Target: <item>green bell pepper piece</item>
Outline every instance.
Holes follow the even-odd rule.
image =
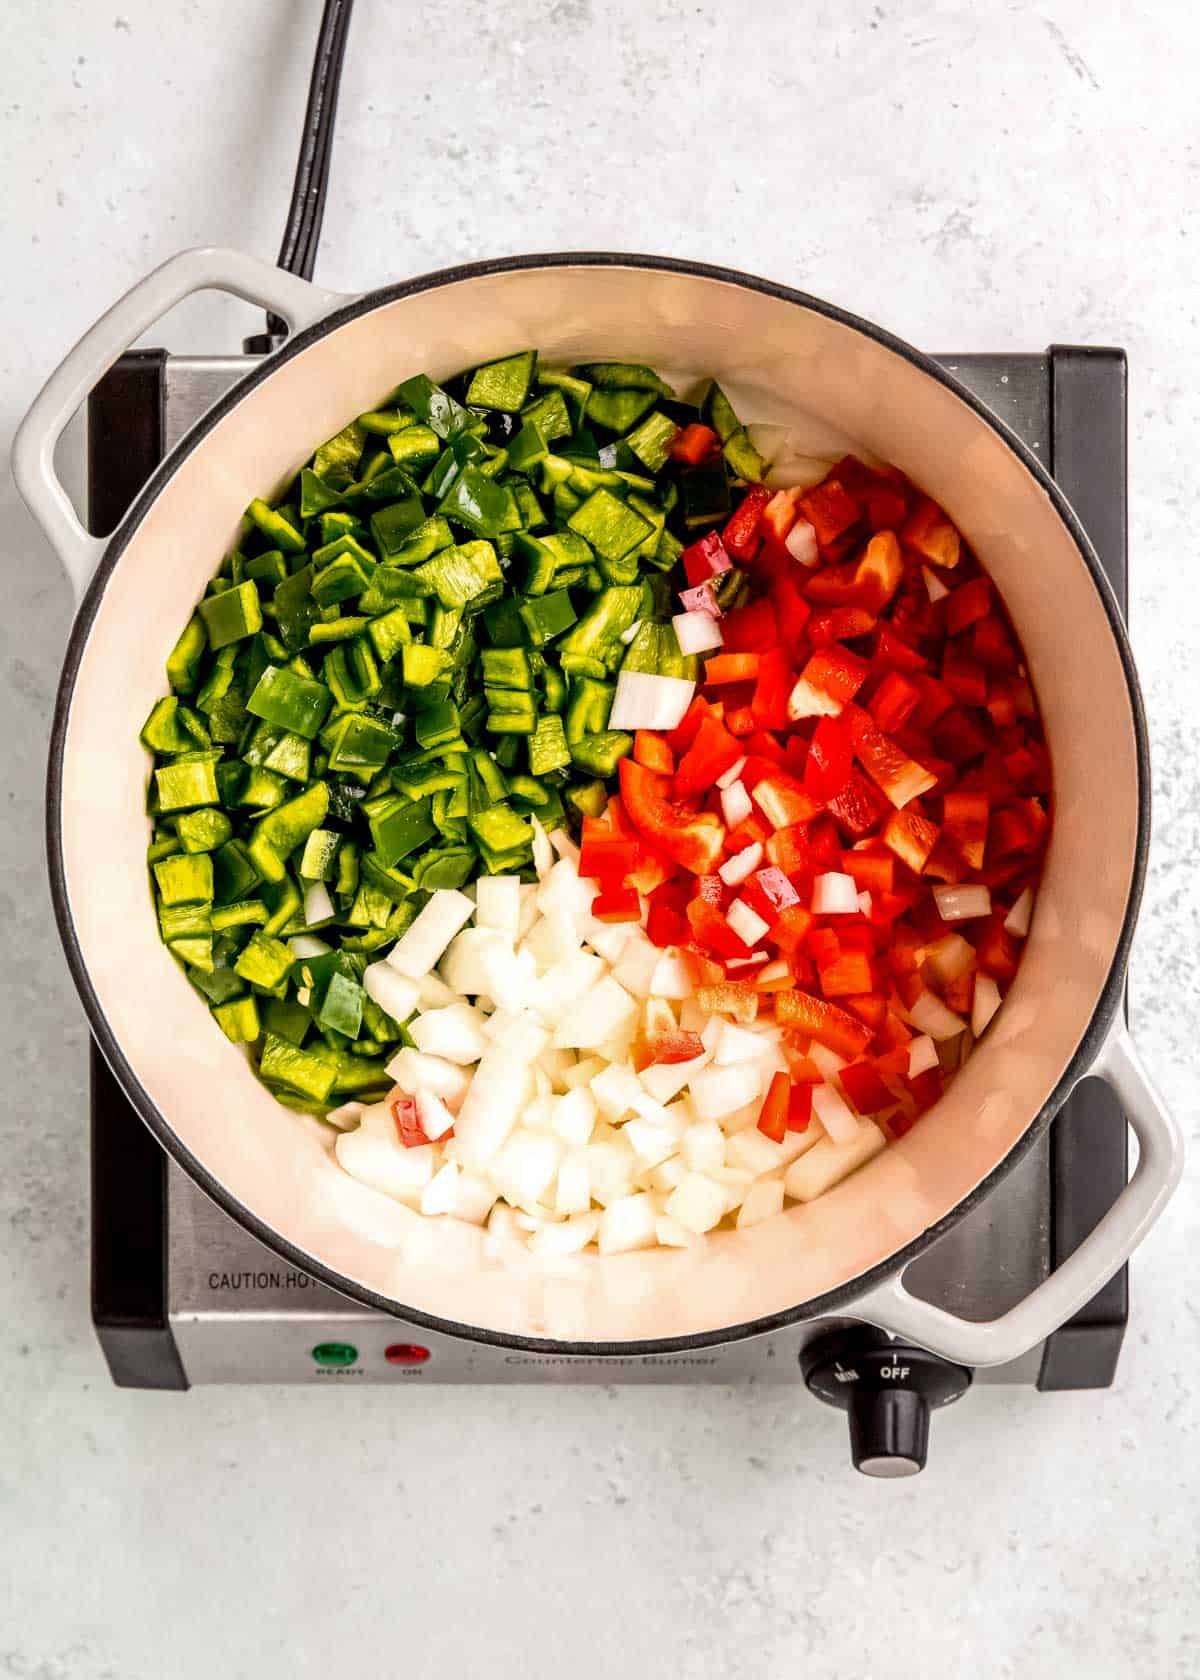
[[[388,868],[417,849],[434,836],[436,829],[431,812],[431,799],[425,798],[413,801],[398,797],[385,800],[381,809],[370,814],[368,819],[374,846],[383,868]]]
[[[337,1077],[336,1055],[323,1046],[310,1050],[301,1049],[268,1031],[265,1036],[259,1066],[260,1076],[270,1083],[284,1086],[316,1101],[324,1102],[330,1095]]]
[[[220,803],[215,767],[220,753],[211,751],[185,754],[154,771],[154,780],[159,810],[165,814]]]
[[[334,700],[329,688],[322,683],[298,676],[286,667],[268,665],[262,673],[247,703],[248,712],[293,733],[311,740],[318,732]]]
[[[247,516],[259,528],[275,547],[287,553],[304,553],[305,543],[301,533],[282,510],[272,509],[268,503],[260,498],[255,498],[246,509]]]
[[[676,423],[660,410],[654,410],[625,438],[626,445],[651,474],[657,474],[665,465],[668,459],[671,446],[678,431]]]
[[[521,529],[521,515],[511,491],[487,477],[475,465],[468,465],[462,470],[439,503],[438,512],[483,538],[494,538],[506,530]]]
[[[336,857],[341,840],[341,834],[323,827],[311,830],[305,841],[299,865],[299,874],[305,880],[326,880],[333,874]]]
[[[166,754],[184,753],[211,745],[211,737],[197,713],[180,703],[175,696],[167,696],[155,703],[138,738],[152,752]]]
[[[165,858],[153,865],[155,879],[163,904],[169,907],[202,903],[211,903],[214,891],[213,864],[206,852],[192,855],[181,854]]]
[[[249,983],[270,991],[286,980],[291,972],[294,960],[288,945],[259,929],[253,933],[234,966],[236,973]]]
[[[399,743],[395,732],[381,720],[359,713],[347,713],[340,716],[323,732],[322,741],[329,755],[328,770],[348,772],[361,776],[373,775],[383,768],[390,754]]]
[[[536,366],[537,353],[532,349],[478,366],[473,373],[467,393],[467,403],[471,406],[517,414],[526,402]]]
[[[329,794],[325,783],[315,783],[298,796],[270,811],[255,824],[247,848],[249,857],[265,882],[280,883],[286,876],[286,861],[313,829],[320,826],[328,810]]]
[[[641,604],[641,590],[634,586],[610,586],[595,597],[582,618],[556,646],[565,670],[569,657],[597,662],[603,667],[615,667],[624,651],[621,637],[634,623]]]
[[[233,839],[218,848],[213,855],[214,885],[214,899],[219,906],[241,899],[260,883],[262,877],[251,861],[244,845],[240,840]]]
[[[225,1035],[235,1044],[253,1043],[259,1038],[261,1030],[257,1003],[253,995],[213,1005],[212,1013]]]
[[[520,603],[519,615],[524,624],[531,644],[539,648],[565,631],[578,620],[567,589],[558,589]]]
[[[472,417],[465,409],[423,373],[405,381],[399,386],[397,394],[415,413],[420,421],[431,428],[439,438],[447,439],[468,428]]]
[[[570,750],[572,763],[594,776],[608,778],[615,774],[620,760],[631,752],[633,747],[633,736],[622,731],[603,731],[596,734],[587,735],[571,745]]]
[[[470,827],[482,844],[494,853],[515,851],[532,845],[533,833],[532,826],[502,801],[472,814],[468,820]]]
[[[337,645],[327,654],[323,668],[324,679],[339,708],[353,708],[359,706],[379,691],[381,681],[370,643],[364,638],[358,638],[351,642]]]
[[[531,774],[536,777],[567,767],[571,761],[571,753],[566,741],[562,719],[555,713],[551,712],[540,719],[534,732],[529,741],[529,763]]]
[[[197,612],[188,622],[167,658],[165,667],[169,685],[176,693],[191,694],[196,686],[200,661],[207,647],[207,637],[203,621]]]
[[[176,819],[174,826],[184,853],[210,853],[223,846],[232,836],[232,823],[225,813],[213,807],[208,807],[183,814]]]
[[[618,560],[645,541],[654,528],[634,510],[607,489],[594,490],[568,520],[568,527],[584,538],[597,553],[607,560]]]
[[[401,649],[403,681],[410,688],[426,688],[433,684],[445,669],[448,662],[444,650],[433,648],[420,643],[410,643]]]

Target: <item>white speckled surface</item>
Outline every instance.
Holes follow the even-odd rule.
[[[1133,1321],[1115,1390],[1067,1397],[987,1388],[938,1419],[929,1471],[913,1484],[874,1484],[850,1474],[839,1420],[796,1395],[705,1390],[121,1393],[111,1389],[88,1323],[83,1025],[51,927],[39,836],[44,744],[70,608],[65,585],[6,479],[0,488],[9,607],[0,620],[0,715],[7,744],[0,904],[6,926],[3,1127],[0,1418],[0,1675],[26,1680],[227,1680],[384,1668],[412,1675],[601,1675],[880,1677],[896,1672],[1041,1677],[1198,1675],[1197,1423],[1196,1169],[1136,1262]],[[812,289],[935,349],[1037,349],[1053,339],[1122,343],[1131,355],[1132,618],[1155,746],[1156,838],[1130,993],[1135,1027],[1187,1129],[1196,1132],[1192,1051],[1198,1027],[1200,627],[1192,512],[1200,417],[1195,268],[1200,229],[1191,8],[1160,6],[1151,34],[1130,10],[1075,1],[803,7],[585,0],[396,4],[358,0],[319,277],[353,290],[469,257],[526,249],[621,247],[721,260]],[[318,5],[47,1],[0,17],[0,143],[6,189],[0,437],[4,445],[39,381],[77,333],[141,271],[182,245],[213,239],[275,253]],[[170,342],[214,351],[237,344],[250,318],[242,306],[207,301],[179,312]]]

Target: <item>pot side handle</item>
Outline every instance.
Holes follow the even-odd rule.
[[[1138,1140],[1139,1160],[1129,1183],[1110,1210],[1068,1259],[1025,1299],[997,1320],[971,1323],[906,1291],[901,1272],[854,1303],[853,1315],[955,1362],[976,1367],[1003,1364],[1020,1357],[1069,1320],[1116,1272],[1154,1224],[1180,1180],[1184,1147],[1179,1130],[1151,1083],[1121,1017],[1096,1062],[1083,1077],[1098,1076],[1112,1087]]]
[[[17,430],[12,452],[12,472],[21,496],[55,550],[69,578],[78,604],[110,538],[94,538],[81,524],[57,474],[53,455],[66,425],[103,373],[156,321],[187,296],[206,289],[218,289],[264,307],[284,318],[294,333],[348,300],[348,295],[328,291],[246,253],[231,248],[199,247],[179,252],[134,285],[80,339],[49,378]]]

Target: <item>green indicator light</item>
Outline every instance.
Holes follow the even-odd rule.
[[[314,1346],[311,1351],[313,1360],[319,1365],[327,1367],[347,1367],[356,1363],[358,1358],[358,1349],[351,1344],[339,1342],[326,1342]]]

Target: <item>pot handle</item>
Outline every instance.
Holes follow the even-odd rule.
[[[1020,1357],[1072,1317],[1113,1276],[1150,1229],[1179,1182],[1184,1160],[1180,1131],[1152,1085],[1121,1017],[1095,1063],[1084,1076],[1099,1076],[1113,1089],[1137,1138],[1140,1158],[1128,1184],[1113,1206],[1069,1258],[1025,1299],[997,1320],[971,1323],[906,1291],[900,1272],[854,1303],[854,1316],[916,1343],[956,1363],[973,1366],[1001,1365]]]
[[[65,426],[97,381],[130,345],[173,306],[196,291],[218,289],[267,308],[285,319],[293,332],[313,323],[350,297],[324,289],[246,253],[231,248],[199,247],[179,252],[138,282],[86,331],[44,385],[18,429],[12,451],[12,471],[21,496],[55,550],[67,574],[78,603],[110,538],[94,538],[81,524],[55,470],[54,453]]]

